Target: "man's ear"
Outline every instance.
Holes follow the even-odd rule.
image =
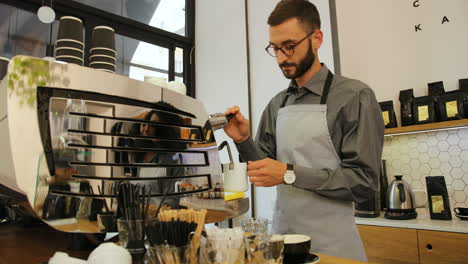
[[[320,48],[323,42],[323,32],[321,30],[317,30],[312,36],[313,46],[315,50],[316,51]]]

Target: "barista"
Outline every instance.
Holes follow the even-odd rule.
[[[316,7],[307,0],[284,0],[279,2],[268,18],[270,41],[266,49],[269,54],[275,58],[285,77],[291,80],[288,88],[273,97],[263,112],[255,142],[251,139],[249,122],[242,114],[237,106],[227,109],[226,114],[235,114],[234,118],[225,126],[225,131],[235,142],[242,159],[249,161],[248,174],[251,182],[257,186],[269,187],[276,186],[277,192],[273,222],[273,232],[278,233],[295,233],[308,234],[312,239],[312,251],[340,257],[364,261],[366,257],[355,223],[352,201],[363,202],[377,188],[380,162],[382,150],[384,126],[379,105],[372,90],[365,84],[359,81],[332,74],[325,64],[319,62],[318,51],[323,42],[320,17]]]

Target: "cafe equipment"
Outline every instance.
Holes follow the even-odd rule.
[[[400,104],[401,122],[401,126],[407,126],[412,125],[414,124],[413,117],[413,110],[412,105],[414,97],[413,93],[413,89],[406,89],[408,90],[404,90],[400,91],[399,98]]]
[[[403,175],[396,175],[389,188],[387,194],[387,211],[385,214],[385,218],[391,219],[402,220],[414,219],[417,217],[417,213],[415,209],[414,200],[414,196],[409,184],[404,180],[402,179]]]
[[[248,210],[248,200],[225,202],[222,196],[204,202],[196,195],[214,190],[216,184],[223,185],[219,154],[209,117],[200,101],[157,86],[118,75],[70,64],[63,64],[25,56],[14,57],[8,72],[0,87],[0,172],[0,182],[10,188],[25,194],[38,216],[54,228],[64,231],[83,232],[99,232],[97,224],[97,214],[104,212],[105,200],[113,213],[117,211],[118,203],[116,198],[119,183],[126,182],[150,187],[152,203],[157,203],[167,189],[167,195],[174,203],[199,209],[204,208],[221,211],[223,219],[236,216]],[[177,182],[184,187],[176,190]]]
[[[427,176],[426,179],[427,192],[431,219],[444,220],[451,220],[452,218],[449,198],[446,185],[445,178],[442,176]]]

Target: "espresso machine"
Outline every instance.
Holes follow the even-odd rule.
[[[240,201],[224,201],[223,196],[218,194],[222,191],[223,178],[218,150],[211,120],[201,102],[195,99],[155,85],[128,78],[124,76],[75,65],[53,62],[26,56],[17,56],[12,59],[6,76],[0,85],[0,183],[27,196],[28,200],[38,217],[51,226],[61,231],[94,233],[99,231],[96,218],[104,203],[114,209],[118,206],[117,195],[118,184],[123,182],[150,186],[148,195],[157,202],[163,195],[176,201],[177,205],[211,209],[224,212],[223,218],[234,217],[247,211],[249,203],[247,198]]]

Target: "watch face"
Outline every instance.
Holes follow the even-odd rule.
[[[284,179],[285,183],[290,184],[294,183],[296,176],[295,178],[295,173],[292,171],[287,171],[284,176]]]

